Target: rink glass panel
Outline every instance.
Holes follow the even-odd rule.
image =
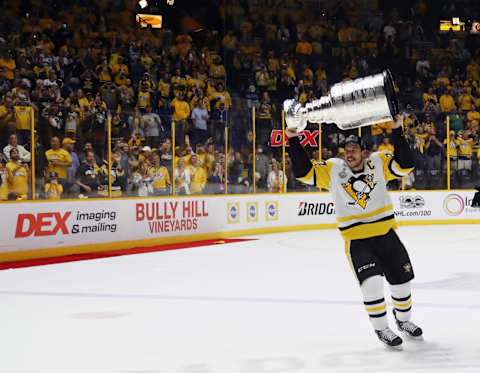
[[[151,146],[143,142],[136,143],[123,141],[110,116],[106,118],[104,123],[91,123],[80,128],[77,133],[67,133],[47,125],[42,117],[33,111],[29,130],[18,131],[14,118],[1,128],[0,141],[2,148],[0,176],[1,180],[1,200],[38,200],[53,199],[45,190],[46,184],[51,184],[48,170],[52,168],[45,156],[45,152],[50,149],[51,137],[58,136],[61,143],[65,136],[77,141],[72,145],[81,163],[84,159],[85,144],[90,143],[95,155],[95,172],[99,185],[97,193],[92,193],[75,184],[75,180],[60,181],[64,189],[61,199],[197,195],[308,192],[319,192],[318,188],[300,183],[294,178],[284,133],[285,123],[283,111],[277,110],[268,117],[254,109],[249,110],[244,102],[239,98],[226,121],[212,127],[216,133],[204,142],[195,143],[190,139],[190,148],[175,133],[175,125],[167,118],[161,118],[167,129],[160,140]],[[389,183],[389,190],[427,190],[472,189],[480,184],[480,146],[477,141],[473,146],[473,153],[468,162],[460,162],[458,158],[450,156],[446,144],[448,123],[446,119],[445,130],[437,133],[438,141],[445,145],[437,160],[431,161],[424,149],[423,156],[423,166],[417,167],[411,176]],[[341,132],[334,124],[309,123],[301,137],[302,143],[312,161],[322,161],[330,157],[343,157],[343,140],[350,134],[360,135],[369,152],[381,143],[379,139],[372,136],[370,127]],[[8,160],[3,150],[9,143],[11,134],[17,134],[17,141],[31,156],[22,151],[22,167],[30,173],[27,178],[28,192],[20,196],[14,189],[15,180],[8,181],[6,166]],[[196,151],[196,168],[190,164],[191,151]],[[409,143],[414,147],[414,137],[408,136]],[[189,169],[190,177],[185,177],[184,169]],[[154,161],[156,154],[160,160]],[[203,168],[202,172],[194,169]]]

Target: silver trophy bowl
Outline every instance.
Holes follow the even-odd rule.
[[[381,73],[335,84],[331,87],[330,94],[308,103],[303,106],[296,100],[284,100],[284,105],[286,123],[288,128],[296,128],[298,132],[304,130],[308,122],[319,123],[335,123],[340,129],[345,130],[391,121],[399,112],[399,106],[392,76],[389,70],[385,70]]]

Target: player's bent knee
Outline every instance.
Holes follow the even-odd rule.
[[[367,301],[378,299],[384,297],[384,287],[383,280],[382,276],[378,275],[373,276],[369,277],[363,281],[360,287],[364,297],[364,300]]]

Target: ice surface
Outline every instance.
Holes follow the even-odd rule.
[[[336,229],[255,236],[258,240],[245,242],[4,271],[0,271],[0,373],[177,373],[378,372],[480,372],[480,230],[477,225],[433,226],[402,227],[398,233],[409,251],[416,275],[413,292],[413,320],[424,329],[424,341],[404,339],[403,351],[390,351],[376,339],[361,303],[360,292],[345,258],[343,241]]]

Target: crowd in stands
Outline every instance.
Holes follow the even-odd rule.
[[[0,28],[0,145],[1,149],[0,182],[0,199],[29,199],[30,176],[34,172],[36,197],[49,199],[128,195],[211,194],[252,192],[254,183],[258,191],[278,192],[298,189],[287,155],[284,176],[281,148],[270,148],[270,132],[281,127],[281,102],[293,96],[303,103],[327,94],[332,83],[374,73],[386,67],[392,69],[406,114],[404,130],[416,154],[416,172],[404,180],[407,188],[445,188],[446,149],[450,155],[453,185],[466,186],[479,181],[480,64],[479,36],[464,32],[439,34],[437,21],[432,21],[431,12],[455,14],[454,1],[435,8],[429,0],[414,0],[383,13],[372,2],[354,1],[347,2],[271,0],[263,1],[213,1],[224,28],[191,32],[185,29],[139,29],[135,23],[135,1],[71,1],[40,0],[33,2],[12,2],[4,5]],[[312,159],[342,157],[342,140],[347,136],[332,125],[323,125],[321,150],[310,148]],[[362,128],[365,153],[381,150],[394,151],[390,142],[391,122]],[[33,166],[31,123],[35,125]],[[254,132],[257,151],[253,156]],[[108,136],[109,122],[111,126],[111,143]],[[107,164],[111,146],[111,165]],[[451,128],[447,134],[447,117]]]

